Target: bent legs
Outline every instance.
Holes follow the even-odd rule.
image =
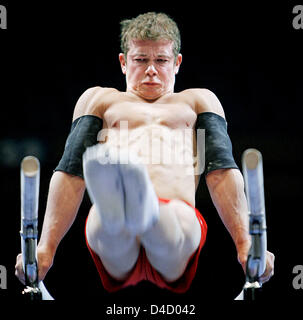
[[[125,279],[137,261],[141,244],[145,247],[146,254],[152,266],[168,281],[173,281],[179,278],[183,273],[190,257],[199,246],[201,235],[201,228],[195,213],[195,210],[180,200],[172,200],[168,203],[160,205],[145,167],[143,165],[130,162],[128,164],[114,163],[110,161],[103,161],[105,156],[110,157],[109,153],[100,153],[101,148],[97,146],[89,149],[84,156],[83,168],[86,185],[91,199],[94,204],[89,215],[86,228],[88,244],[100,258],[107,271],[115,278],[121,280]]]
[[[111,276],[118,280],[122,280],[126,278],[128,274],[136,263],[140,249],[140,244],[135,235],[131,234],[126,228],[121,229],[118,234],[113,234],[106,229],[102,224],[99,213],[97,211],[95,206],[93,205],[89,214],[86,225],[86,235],[87,241],[90,247],[100,258],[105,268]]]
[[[181,200],[174,199],[167,203],[162,203],[160,206],[160,217],[158,223],[156,224],[141,236],[141,242],[145,248],[146,254],[150,262],[155,269],[160,272],[165,279],[170,282],[177,280],[184,272],[189,259],[199,246],[201,237],[201,228],[194,209]]]

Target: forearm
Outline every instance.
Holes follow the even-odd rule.
[[[51,255],[54,255],[60,242],[72,224],[76,216],[84,194],[85,188],[84,180],[78,177],[69,175],[62,172],[55,172],[51,178],[50,185],[42,231],[38,247],[45,249],[50,252]]]
[[[206,180],[212,200],[225,226],[229,232],[238,250],[245,243],[247,247],[249,242],[250,242],[248,212],[247,203],[244,191],[244,183],[243,178],[239,170],[235,169],[226,169],[222,170],[216,170],[207,175]]]

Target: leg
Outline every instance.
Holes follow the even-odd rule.
[[[100,216],[94,205],[90,211],[86,226],[86,235],[89,246],[100,258],[105,268],[111,276],[118,280],[124,280],[135,264],[139,255],[140,245],[135,236],[129,233],[125,228],[121,229],[119,233],[113,234],[102,224]]]
[[[88,149],[84,157],[84,175],[89,194],[95,207],[90,214],[87,227],[87,236],[90,246],[100,257],[105,267],[115,278],[122,279],[131,270],[135,263],[139,253],[140,245],[136,240],[136,235],[140,234],[142,243],[145,248],[147,256],[153,266],[169,281],[173,281],[180,277],[184,271],[189,258],[198,247],[201,236],[201,230],[194,209],[180,200],[174,200],[160,206],[151,182],[144,166],[130,162],[126,164],[110,164],[114,161],[105,161],[102,154],[97,152],[103,149],[93,147]],[[103,162],[108,164],[99,164]]]
[[[159,206],[157,197],[144,165],[140,164],[140,160],[134,156],[129,156],[126,150],[109,149],[105,146],[99,145],[89,148],[85,151],[83,165],[84,171],[84,175],[88,192],[92,201],[95,205],[98,213],[101,217],[102,223],[104,227],[109,232],[113,234],[119,233],[123,228],[127,228],[129,232],[135,235],[143,233],[158,220],[159,212]]]
[[[201,237],[201,229],[194,209],[181,200],[171,200],[169,203],[160,205],[160,217],[158,223],[156,224],[141,236],[141,242],[145,248],[146,254],[152,266],[161,273],[166,280],[171,282],[177,280],[184,272],[189,259],[191,256],[197,249],[199,245]]]
[[[100,150],[99,145],[88,149],[84,155],[83,167],[86,186],[93,205],[89,214],[86,226],[86,236],[88,243],[91,248],[100,258],[106,270],[116,279],[121,280],[125,278],[136,262],[139,254],[140,246],[135,235],[130,233],[125,227],[125,195],[122,178],[117,164],[113,164],[109,159],[104,159],[110,155],[104,153],[100,159]]]

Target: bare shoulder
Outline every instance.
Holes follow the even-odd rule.
[[[223,108],[219,100],[215,94],[211,91],[207,89],[188,89],[183,91],[184,94],[190,96],[192,100],[194,105],[194,109],[197,114],[205,112],[212,112],[217,114],[224,118],[225,118],[225,116]]]
[[[92,87],[84,91],[82,95],[79,98],[77,102],[74,110],[73,119],[74,120],[84,115],[94,115],[102,118],[106,106],[112,95],[119,93],[119,91],[113,88],[109,88],[96,86],[97,87]]]

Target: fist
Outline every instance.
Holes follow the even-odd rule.
[[[38,248],[37,250],[38,266],[38,281],[42,281],[51,267],[53,263],[53,257],[46,251]],[[25,286],[25,275],[23,270],[23,266],[22,255],[21,253],[17,255],[15,269],[15,273],[16,277],[20,280],[21,284],[22,282]]]

